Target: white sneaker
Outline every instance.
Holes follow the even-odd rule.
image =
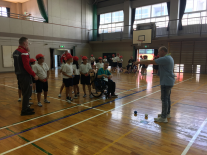
[[[86,93],[83,97],[84,99],[86,97]]]
[[[74,94],[74,91],[72,91],[72,94]]]
[[[38,106],[41,107],[42,107],[42,106],[41,102],[38,102]]]
[[[49,102],[46,98],[44,101],[46,103],[50,103],[50,100]]]
[[[89,96],[92,100],[93,96],[92,95]]]
[[[68,103],[71,103],[71,100],[67,100]]]
[[[29,99],[30,100],[32,100],[31,96]]]
[[[169,115],[168,113],[167,118],[171,118],[170,113]],[[161,117],[161,114],[158,114],[158,117]]]
[[[154,118],[154,121],[157,122],[161,122],[168,123],[168,122],[167,118],[163,118],[159,117],[158,118]]]
[[[59,94],[58,97],[61,97],[61,94]]]
[[[33,102],[29,102],[29,105],[33,105]]]
[[[19,97],[18,102],[21,102],[21,98],[20,99]]]

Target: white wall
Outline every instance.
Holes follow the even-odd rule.
[[[7,1],[0,0],[0,6],[5,7],[6,7],[10,8],[10,12],[13,13],[17,13],[16,7],[17,7],[16,3],[7,2]]]

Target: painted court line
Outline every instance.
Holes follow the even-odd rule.
[[[57,111],[42,115],[42,116],[35,117],[27,120],[12,124],[12,125],[5,126],[0,128],[0,130],[14,126],[27,122],[38,119],[44,117],[57,113],[70,109],[81,106],[84,104],[86,104],[94,102],[103,99],[101,98],[99,99],[98,99],[90,101],[80,104],[79,104],[75,106],[63,109]],[[144,86],[134,88],[129,90],[127,90],[116,94],[121,94],[125,92],[127,92],[131,90],[138,89],[146,86],[148,85],[142,85]],[[15,89],[19,89],[18,88],[9,86],[8,85],[0,84],[0,85],[8,87]],[[49,97],[52,98],[54,97]],[[62,99],[57,99],[60,100]],[[156,81],[155,83],[157,83]]]
[[[204,127],[207,123],[207,117],[202,124],[193,137],[188,144],[185,149],[182,153],[181,155],[186,155],[190,148],[197,138],[200,133],[203,129]]]
[[[64,128],[52,133],[37,139],[32,141],[25,144],[12,149],[4,152],[3,151],[2,155],[9,153],[23,147],[36,142],[43,139],[53,135],[57,133],[61,132],[72,127],[87,121],[102,115],[109,112],[124,106],[136,101],[137,101],[141,99],[154,94],[158,92],[160,92],[160,90],[154,92],[139,98],[132,101],[126,103],[110,110],[104,112],[89,118],[74,124]],[[181,82],[180,82],[174,85],[177,85],[184,82],[189,80],[193,78],[194,77],[190,78]],[[94,106],[97,107],[99,106]]]

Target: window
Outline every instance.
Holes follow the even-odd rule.
[[[207,24],[206,12],[207,10],[207,0],[187,0],[186,6],[185,13],[182,20],[182,25],[184,26],[188,25],[203,24]]]
[[[8,17],[7,16],[7,11],[6,7],[0,7],[0,16]]]
[[[100,16],[100,21],[99,34],[104,33],[110,33],[119,32],[123,31],[123,27],[124,23],[123,24],[124,19],[124,15],[123,11],[116,11],[118,12],[114,12],[102,14]]]
[[[152,22],[156,22],[156,26],[159,27],[166,27],[168,26],[169,16],[168,17],[167,3],[162,3],[158,4],[147,6],[136,8],[135,19],[133,28],[136,29],[136,24],[148,23]]]

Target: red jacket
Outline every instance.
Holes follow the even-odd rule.
[[[32,69],[30,65],[30,59],[29,54],[25,48],[21,46],[19,46],[17,50],[13,53],[14,63],[15,70],[15,74],[20,75],[29,74],[34,77],[36,75]]]

